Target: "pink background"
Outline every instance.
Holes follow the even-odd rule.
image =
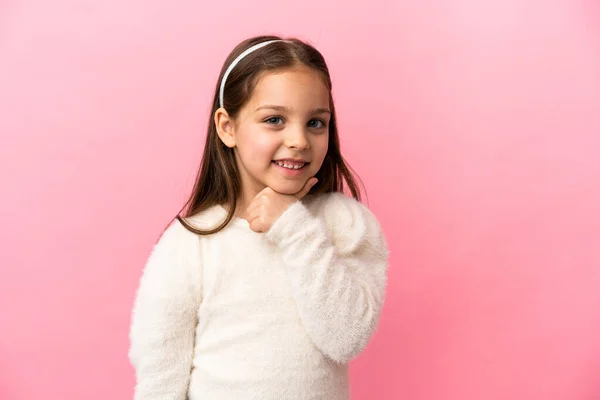
[[[503,399],[584,400],[600,399],[600,2],[587,0],[323,1],[142,1],[6,0],[0,3],[0,166],[1,170],[0,399],[131,399],[135,380],[126,356],[131,305],[143,264],[159,232],[177,212],[192,182],[201,151],[209,103],[221,63],[234,44],[250,35],[273,32],[309,39],[324,53],[332,70],[344,152],[367,185],[371,209],[380,217],[392,251],[389,292],[380,328],[369,348],[352,366],[354,399],[473,400]]]

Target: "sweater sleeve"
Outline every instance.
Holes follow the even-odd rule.
[[[137,377],[134,400],[184,400],[187,396],[193,356],[195,331],[197,324],[197,312],[201,299],[201,274],[200,241],[196,235],[186,230],[179,221],[175,221],[164,233],[154,247],[145,266],[135,298],[130,331],[130,347],[128,355]]]
[[[267,234],[268,239],[282,250],[283,258],[292,286],[302,322],[317,348],[331,359],[339,363],[347,363],[362,351],[369,341],[376,328],[383,302],[387,282],[388,248],[379,224],[373,214],[361,203],[342,194],[334,193],[322,205],[322,217],[313,215],[305,205],[299,201],[290,206],[271,227]]]

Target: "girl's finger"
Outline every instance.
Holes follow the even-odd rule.
[[[255,200],[262,196],[263,195],[267,192],[273,189],[267,186],[256,195],[253,200]]]
[[[250,204],[246,210],[247,215],[249,216],[255,212],[257,208],[260,204],[260,202],[253,200]]]
[[[262,232],[261,227],[260,213],[259,215],[258,213],[248,214],[247,220],[251,229],[256,232]]]
[[[295,195],[296,198],[301,199],[308,194],[311,189],[318,181],[318,179],[313,177],[307,181],[302,189],[297,193]]]

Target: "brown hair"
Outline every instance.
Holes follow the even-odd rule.
[[[332,86],[328,68],[322,54],[311,45],[295,38],[291,38],[284,41],[274,42],[251,53],[242,59],[230,73],[224,86],[223,105],[231,118],[235,118],[250,98],[253,90],[261,76],[268,71],[284,69],[302,65],[312,68],[322,74],[330,95],[330,108],[332,113],[329,125],[329,137],[328,150],[322,166],[316,175],[318,182],[311,190],[310,194],[334,192],[344,192],[344,182],[355,200],[360,200],[360,193],[356,181],[357,177],[341,155],[334,104],[331,92]],[[218,136],[213,114],[219,109],[219,91],[222,78],[227,68],[237,56],[255,44],[270,40],[283,40],[276,36],[258,36],[246,40],[237,45],[229,55],[222,68],[217,82],[208,125],[206,141],[200,168],[190,197],[176,218],[190,231],[202,235],[212,234],[224,229],[234,216],[238,199],[241,193],[241,184],[233,149],[225,146]],[[192,227],[183,220],[216,205],[227,205],[228,215],[222,224],[213,229],[205,231]]]

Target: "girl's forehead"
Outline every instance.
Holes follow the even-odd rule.
[[[329,103],[329,92],[321,73],[306,67],[290,70],[268,72],[260,78],[255,86],[249,102],[253,107],[260,107],[266,105],[276,105],[291,108],[295,105],[302,107],[321,108],[328,107]]]
[[[312,68],[304,66],[299,66],[292,68],[267,71],[260,75],[256,85],[257,87],[281,84],[300,84],[325,85],[322,73]]]

